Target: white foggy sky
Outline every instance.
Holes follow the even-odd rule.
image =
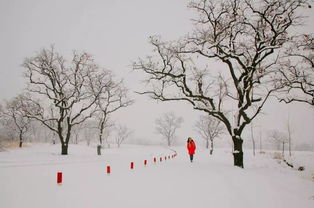
[[[23,69],[21,65],[25,57],[30,57],[42,48],[55,44],[56,50],[67,57],[71,56],[72,50],[83,50],[93,55],[97,63],[104,67],[113,71],[117,77],[123,77],[131,91],[140,90],[142,86],[139,82],[141,78],[141,74],[132,71],[131,63],[139,57],[144,57],[152,52],[147,38],[152,35],[161,35],[163,39],[168,40],[176,39],[191,31],[192,25],[190,20],[194,13],[186,7],[188,0],[57,0],[52,1],[42,0],[0,0],[0,99],[10,99],[21,91],[24,87],[22,75]],[[115,117],[120,122],[127,125],[134,130],[136,138],[159,141],[159,136],[153,133],[155,128],[154,121],[161,113],[173,111],[179,116],[183,117],[185,121],[183,128],[179,130],[178,135],[181,141],[185,141],[189,135],[198,139],[198,135],[194,132],[193,127],[195,121],[201,113],[193,111],[191,106],[177,103],[163,103],[150,100],[146,97],[131,94],[137,100],[134,105],[119,112]],[[253,124],[262,126],[263,131],[276,128],[283,130],[288,113],[294,130],[294,143],[314,143],[314,109],[303,104],[294,104],[290,105],[280,104],[270,99],[264,110],[265,114]],[[309,13],[312,24],[307,26],[305,32],[313,32],[313,14]],[[243,140],[247,140],[246,135]]]

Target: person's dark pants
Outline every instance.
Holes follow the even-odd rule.
[[[193,160],[193,156],[195,155],[191,154],[190,153],[190,157],[191,163]]]

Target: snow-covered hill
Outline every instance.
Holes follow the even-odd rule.
[[[295,207],[310,208],[314,207],[314,200],[313,165],[314,154],[310,152],[298,152],[289,160],[305,166],[305,171],[301,172],[293,169],[273,158],[271,152],[253,157],[249,151],[245,152],[245,170],[233,166],[230,150],[222,149],[215,150],[214,155],[210,156],[207,150],[198,147],[194,162],[190,163],[184,147],[173,148],[179,153],[176,158],[164,160],[164,156],[171,156],[174,151],[158,146],[145,146],[127,145],[120,148],[105,149],[100,157],[96,155],[96,148],[77,145],[70,145],[70,155],[66,156],[59,155],[60,147],[56,145],[40,144],[42,145],[34,145],[21,149],[12,149],[0,153],[0,208],[7,208],[51,208],[86,208],[109,207],[134,208],[201,207],[228,208],[232,207],[247,208],[281,208]],[[63,185],[56,185],[56,175],[60,170],[63,174]],[[106,168],[109,164],[111,168],[111,175],[106,174]],[[131,171],[129,162],[134,162],[135,168]],[[149,161],[146,168],[143,163],[145,159]],[[157,164],[153,162],[153,157],[157,157]],[[162,156],[163,162],[159,161]]]

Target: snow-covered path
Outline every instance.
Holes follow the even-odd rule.
[[[157,208],[164,207],[216,207],[262,208],[299,207],[306,208],[314,207],[314,184],[310,179],[301,177],[300,173],[280,165],[274,160],[266,156],[260,156],[252,157],[246,154],[245,161],[245,169],[236,168],[232,166],[232,157],[229,150],[216,150],[213,156],[209,155],[207,150],[198,148],[194,163],[190,163],[184,147],[175,148],[179,154],[176,158],[164,161],[164,156],[173,155],[172,151],[163,147],[140,146],[126,146],[119,149],[105,149],[102,156],[95,155],[95,149],[88,148],[83,146],[71,146],[70,156],[62,156],[58,154],[59,148],[51,145],[36,145],[30,148],[12,150],[5,152],[0,152],[0,208],[36,207],[81,208],[111,207]],[[63,185],[56,185],[56,174],[59,170],[63,172]],[[106,165],[111,165],[112,174],[106,175]],[[132,160],[136,167],[131,171],[129,166]],[[145,167],[143,163],[146,158],[149,164]],[[157,157],[157,164],[153,163],[153,157]],[[163,157],[163,161],[159,163],[159,157]]]

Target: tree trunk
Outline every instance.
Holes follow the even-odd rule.
[[[57,133],[61,144],[61,155],[67,155],[68,153],[68,148],[67,144],[64,140],[63,134],[62,121],[63,120],[59,120],[58,123],[58,129]]]
[[[61,155],[67,155],[68,153],[68,146],[66,142],[65,142],[62,134],[60,133],[58,133],[59,139],[60,139],[61,147]]]
[[[64,143],[62,143],[61,148],[62,148],[61,153],[61,155],[68,155],[68,145]]]
[[[170,140],[172,139],[168,138],[167,140],[168,146],[169,148],[171,145],[171,141]]]
[[[252,142],[253,154],[255,157],[255,141],[253,131],[253,126],[251,123],[251,134]]]
[[[99,143],[102,147],[102,142],[103,144],[102,139],[102,130],[99,136]]]
[[[213,153],[213,140],[211,140],[211,144],[210,155],[214,154]]]
[[[289,147],[288,145],[289,151],[289,155],[291,158],[291,138],[290,127],[288,130],[288,135],[289,133],[288,137],[289,135],[288,140],[289,138],[288,143]]]
[[[23,141],[22,137],[22,133],[20,133],[19,138],[19,147],[22,148]]]
[[[260,153],[262,153],[262,134],[260,130],[260,136],[259,141],[260,139],[259,145]]]
[[[99,139],[99,143],[102,147],[103,141],[102,137],[103,133],[104,125],[104,121],[105,120],[101,121],[100,128]]]
[[[62,153],[60,154],[64,155],[68,155],[68,147],[71,136],[71,132],[72,126],[70,123],[70,119],[71,118],[67,117],[67,130],[65,142],[62,142]]]
[[[291,138],[289,136],[289,155],[291,158],[292,153],[291,155]]]
[[[97,145],[97,155],[101,155],[101,145]]]
[[[206,148],[209,149],[209,139],[206,139]]]
[[[234,146],[234,150],[233,154],[234,158],[234,166],[238,166],[239,167],[244,168],[243,161],[243,149],[242,151],[243,140],[239,137],[241,136],[233,136],[232,138]]]
[[[252,139],[253,150],[253,154],[255,157],[255,141],[256,140]]]
[[[285,143],[283,141],[282,146],[282,155],[284,158],[284,149]]]
[[[288,124],[287,122],[288,126],[287,124],[288,130],[288,140],[289,144],[288,142],[289,147],[288,145],[289,151],[289,155],[291,158],[291,131],[290,124],[289,113],[288,116]]]

